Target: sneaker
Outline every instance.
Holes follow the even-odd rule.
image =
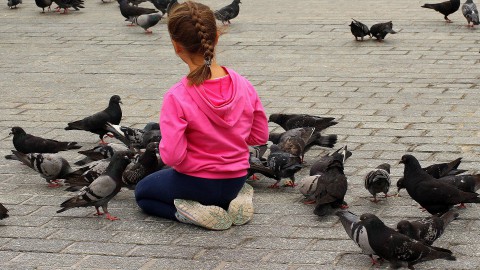
[[[230,217],[226,211],[222,208],[217,206],[207,206],[203,205],[198,202],[190,200],[179,199],[175,199],[174,204],[176,208],[178,213],[189,221],[189,222],[198,226],[213,230],[225,230],[231,227],[232,221]]]
[[[246,183],[245,183],[235,199],[231,201],[228,209],[228,213],[232,219],[233,225],[242,225],[248,222],[252,219],[254,213],[253,198],[253,194],[254,192],[253,187]]]

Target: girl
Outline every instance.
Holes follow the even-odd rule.
[[[137,185],[135,194],[138,205],[147,213],[216,230],[228,229],[232,224],[241,225],[249,221],[253,215],[253,188],[245,183],[249,161],[248,145],[266,144],[268,137],[268,125],[265,113],[257,93],[249,81],[231,69],[218,65],[214,57],[215,47],[218,40],[218,33],[213,12],[208,6],[191,1],[187,1],[172,8],[169,14],[168,28],[175,53],[189,66],[190,73],[171,88],[164,96],[160,117],[160,123],[162,138],[159,148],[162,161],[173,168],[159,171],[148,176]]]

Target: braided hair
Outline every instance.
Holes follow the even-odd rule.
[[[168,28],[171,38],[182,45],[182,47],[190,53],[203,55],[204,63],[194,70],[189,73],[187,77],[190,85],[199,85],[211,77],[211,65],[214,55],[215,44],[217,33],[217,27],[213,11],[207,6],[203,4],[190,1],[177,5],[170,11],[168,22]]]

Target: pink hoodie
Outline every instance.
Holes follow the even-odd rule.
[[[205,81],[201,86],[189,86],[186,76],[165,94],[160,116],[160,123],[162,138],[159,149],[163,161],[179,172],[193,176],[212,179],[235,178],[245,176],[249,167],[249,158],[248,145],[254,145],[265,144],[268,139],[268,123],[263,107],[256,91],[249,81],[234,71],[224,67],[229,76]]]

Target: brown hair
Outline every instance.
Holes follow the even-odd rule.
[[[184,49],[190,53],[203,55],[204,60],[204,64],[200,66],[196,69],[189,73],[187,77],[190,84],[199,85],[211,77],[211,71],[210,66],[214,56],[214,50],[217,33],[217,28],[215,18],[211,9],[207,6],[203,4],[190,1],[174,6],[169,14],[168,19],[168,28],[171,38],[175,41],[181,44]]]

